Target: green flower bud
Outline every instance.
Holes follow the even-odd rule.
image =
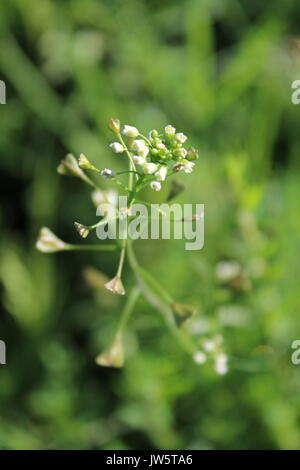
[[[120,123],[119,119],[111,119],[108,125],[111,130],[117,135],[120,134]]]
[[[200,157],[199,156],[198,151],[194,148],[190,148],[192,149],[188,150],[186,158],[187,159],[191,161],[196,160]]]
[[[67,154],[64,160],[63,159],[57,168],[58,173],[62,175],[66,175],[75,177],[84,178],[85,176],[84,172],[79,168],[76,158],[71,154]]]

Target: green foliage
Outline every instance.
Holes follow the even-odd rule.
[[[299,207],[299,109],[290,102],[292,80],[300,79],[299,59],[289,40],[295,33],[300,12],[298,2],[209,1],[73,0],[58,2],[47,0],[12,0],[0,3],[0,78],[7,83],[7,105],[0,105],[1,229],[0,272],[3,308],[0,318],[0,338],[7,343],[7,366],[0,366],[0,449],[72,448],[77,449],[197,448],[228,449],[299,449],[300,387],[299,369],[291,363],[291,342],[299,337]],[[207,337],[222,332],[229,361],[229,374],[218,377],[209,364],[194,364],[166,328],[157,309],[138,299],[125,338],[126,366],[117,370],[97,367],[93,358],[110,343],[125,302],[102,288],[104,282],[113,275],[118,256],[113,253],[67,252],[46,256],[35,251],[34,244],[40,226],[51,226],[61,238],[77,245],[79,237],[72,225],[76,219],[89,226],[95,215],[90,206],[90,191],[73,178],[63,180],[54,170],[67,152],[84,153],[98,168],[113,168],[111,152],[107,145],[112,135],[106,124],[114,115],[144,131],[172,124],[189,136],[190,143],[199,150],[199,160],[177,202],[205,203],[205,247],[200,252],[186,252],[181,241],[153,241],[136,243],[140,261],[179,302],[196,304],[199,313],[186,326],[199,344]],[[222,280],[216,274],[223,261],[239,263],[239,274],[233,279]],[[145,188],[147,198],[158,203],[162,195]],[[116,160],[115,168],[120,170],[121,160]],[[103,189],[111,184],[103,180]]]

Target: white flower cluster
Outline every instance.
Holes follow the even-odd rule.
[[[214,369],[217,374],[221,375],[225,375],[228,371],[228,358],[222,349],[221,345],[223,341],[223,337],[221,335],[217,335],[212,338],[204,340],[202,346],[202,350],[198,350],[194,355],[194,359],[195,363],[200,364],[204,364],[208,358],[212,359],[214,363]]]
[[[161,183],[167,178],[168,174],[181,171],[187,174],[193,172],[194,162],[198,157],[198,152],[193,148],[187,149],[182,145],[186,143],[187,138],[182,132],[176,133],[176,129],[170,125],[166,126],[162,135],[156,129],[152,130],[147,137],[141,135],[138,129],[132,126],[125,125],[121,132],[125,139],[128,148],[132,155],[132,160],[137,167],[139,172],[145,175],[153,175],[153,179],[150,183],[150,188],[158,192],[161,188]],[[126,150],[123,144],[118,142],[114,142],[109,145],[116,153],[122,153]]]

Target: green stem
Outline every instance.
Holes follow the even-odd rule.
[[[145,285],[150,291],[150,296],[145,289],[141,289],[144,295],[150,304],[159,309],[164,316],[169,329],[179,342],[181,346],[189,355],[193,355],[195,351],[195,348],[190,339],[186,336],[183,333],[177,326],[171,306],[173,299],[149,273],[140,266],[136,258],[130,242],[128,244],[128,257],[131,267],[136,274],[138,281],[141,286]]]
[[[117,249],[117,245],[98,245],[94,244],[90,245],[80,245],[70,244],[66,244],[65,248],[63,248],[67,251],[113,251]]]
[[[135,286],[130,293],[120,318],[117,330],[117,334],[122,334],[127,324],[131,314],[140,294],[140,288],[137,286]]]
[[[121,144],[122,144],[129,159],[130,163],[129,171],[135,171],[136,173],[136,169],[130,153],[121,135],[122,134],[118,134],[118,138]],[[132,189],[133,177],[132,179],[133,175],[134,174],[130,173],[129,178],[129,187],[131,187]],[[138,178],[137,174],[136,177],[137,178]]]

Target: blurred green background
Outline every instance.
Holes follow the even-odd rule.
[[[0,5],[0,78],[7,84],[7,105],[0,105],[1,227],[0,266],[2,309],[0,319],[0,338],[7,343],[7,366],[0,366],[0,449],[300,449],[300,368],[291,363],[291,342],[299,337],[300,160],[299,107],[291,104],[291,82],[300,78],[300,54],[293,39],[299,35],[300,7],[296,0],[261,2],[257,0],[174,0],[59,1],[9,0]],[[106,122],[113,116],[144,131],[171,124],[189,136],[193,145],[199,149],[200,158],[191,177],[181,176],[188,190],[176,201],[205,203],[205,248],[198,252],[186,252],[181,241],[138,241],[139,259],[177,300],[195,304],[200,312],[188,326],[196,341],[220,331],[224,337],[224,348],[229,357],[229,373],[218,377],[209,363],[199,367],[182,351],[158,312],[142,300],[137,304],[126,334],[126,365],[121,371],[96,366],[93,358],[110,340],[124,301],[87,284],[82,273],[90,265],[110,276],[114,274],[117,259],[113,254],[65,253],[47,256],[36,251],[34,245],[40,226],[47,225],[68,242],[80,242],[73,228],[74,219],[89,224],[95,222],[95,211],[90,202],[90,191],[77,180],[57,175],[56,166],[69,150],[78,156],[82,152],[97,165],[119,169],[122,162],[107,146],[112,138]],[[239,262],[248,286],[221,284],[215,269],[220,261]],[[129,287],[134,280],[127,266],[123,282]],[[157,202],[161,196],[149,192],[144,195]]]

